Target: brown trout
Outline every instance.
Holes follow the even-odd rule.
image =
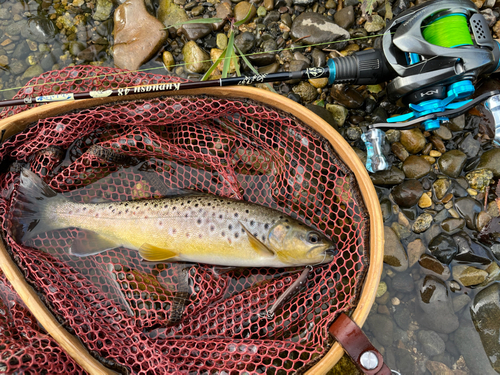
[[[192,194],[160,199],[87,204],[74,202],[55,192],[31,171],[22,170],[16,205],[22,213],[13,219],[22,226],[22,243],[37,235],[50,230],[74,227],[86,231],[86,239],[73,241],[69,252],[76,256],[92,255],[120,246],[137,250],[144,259],[151,261],[181,261],[240,267],[288,267],[319,264],[332,261],[336,252],[335,244],[323,235],[298,221],[278,211],[243,201],[238,201],[207,194]]]

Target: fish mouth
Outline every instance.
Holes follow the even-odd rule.
[[[337,253],[337,249],[334,247],[330,247],[332,248],[328,248],[325,250],[325,254],[328,256],[335,256]]]

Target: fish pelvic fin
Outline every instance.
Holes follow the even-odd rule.
[[[249,241],[251,245],[260,256],[267,257],[275,257],[276,253],[268,247],[256,237],[240,222],[240,224],[245,231],[248,237]]]
[[[71,245],[69,252],[72,255],[79,257],[81,257],[98,254],[107,250],[115,248],[121,245],[118,241],[112,238],[107,237],[96,232],[86,230],[83,237],[74,239]]]
[[[144,243],[139,249],[139,253],[141,257],[148,261],[161,261],[170,259],[178,256],[179,254],[177,252],[164,248],[159,247],[148,243]]]
[[[52,189],[37,175],[28,169],[23,168],[20,175],[20,184],[17,193],[16,200],[14,203],[14,208],[16,215],[12,219],[13,222],[19,224],[14,227],[15,237],[19,239],[23,243],[39,234],[55,229],[60,229],[54,221],[47,218],[46,213],[56,205],[67,201],[67,198],[57,193]]]

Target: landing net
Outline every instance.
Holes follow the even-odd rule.
[[[238,374],[247,373],[286,374],[305,371],[320,359],[333,343],[326,330],[339,313],[354,311],[368,266],[369,250],[367,213],[353,174],[323,137],[294,117],[280,110],[251,100],[178,95],[128,102],[116,102],[40,120],[1,144],[0,212],[4,240],[15,262],[50,310],[67,330],[78,337],[94,357],[117,372],[139,374],[185,373],[190,374]],[[255,268],[224,270],[206,264],[158,263],[143,262],[136,251],[119,248],[81,259],[67,254],[73,238],[85,238],[85,232],[74,228],[47,232],[33,239],[29,246],[22,246],[14,240],[10,216],[22,167],[30,168],[55,190],[78,202],[127,201],[162,197],[173,189],[188,189],[251,202],[279,210],[315,228],[336,241],[339,252],[333,262],[317,267],[309,274],[307,285],[279,308],[271,320],[262,316],[299,276],[303,268]],[[64,373],[83,372],[37,324],[33,316],[15,297],[4,298],[5,291],[15,296],[2,277],[0,292],[4,305],[0,306],[0,365],[7,372],[41,370],[36,356],[44,356],[47,373],[60,373],[53,366],[62,366]],[[24,88],[16,97],[33,96],[167,82],[181,82],[179,78],[94,67],[71,67],[60,71],[47,73],[29,82],[35,88]],[[2,112],[2,117],[27,109],[22,107]],[[27,332],[21,341],[11,344],[19,331]],[[60,83],[71,78],[73,83]]]

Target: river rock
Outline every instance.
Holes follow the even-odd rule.
[[[421,256],[421,255],[425,253],[426,249],[426,247],[420,238],[418,238],[413,241],[409,243],[407,247],[408,259],[409,267],[411,267],[417,263]]]
[[[482,192],[490,183],[493,177],[493,172],[488,169],[477,169],[468,173],[467,173],[465,177],[470,187],[477,190]]]
[[[418,294],[418,306],[423,310],[424,314],[416,316],[422,325],[430,329],[439,333],[450,333],[456,330],[459,325],[459,321],[453,310],[452,303],[445,282],[436,277],[428,274],[420,283]]]
[[[150,59],[158,50],[167,38],[167,33],[163,28],[163,24],[148,13],[142,0],[128,0],[117,8],[114,15],[114,39],[113,56],[115,66],[122,69],[137,70],[142,64]]]
[[[430,241],[428,246],[429,250],[433,256],[441,262],[447,265],[450,263],[454,256],[458,251],[458,247],[453,238],[449,235],[442,233],[440,233]]]
[[[455,233],[461,230],[465,225],[465,220],[460,218],[446,218],[448,219],[444,219],[441,223],[441,227],[443,231],[450,235]]]
[[[336,84],[331,86],[330,92],[331,96],[340,103],[346,107],[351,109],[355,109],[360,107],[363,105],[364,99],[360,93],[354,89],[349,85],[340,84]]]
[[[418,206],[423,209],[431,207],[433,204],[431,197],[431,193],[429,192],[427,192],[423,194],[422,195],[418,202]]]
[[[474,139],[473,135],[469,133],[458,145],[458,149],[466,154],[468,158],[471,158],[477,156],[480,150],[480,142],[476,139]]]
[[[309,45],[314,44],[320,44],[319,49],[331,48],[340,50],[346,46],[347,42],[343,41],[350,38],[349,32],[337,25],[328,18],[318,13],[312,12],[303,12],[293,22],[290,32],[293,39],[301,39],[302,42]],[[338,39],[343,40],[342,42],[330,44],[321,44],[323,43],[332,42]]]
[[[248,22],[254,18],[257,10],[256,9],[254,5],[246,1],[241,1],[234,6],[234,15],[236,22],[242,21],[247,15],[250,11],[250,15],[247,22]]]
[[[92,18],[97,21],[105,21],[110,18],[113,7],[113,1],[109,0],[97,0],[96,6],[92,15]]]
[[[293,87],[292,91],[296,94],[300,96],[300,97],[305,103],[309,103],[315,100],[317,96],[317,90],[308,82],[304,81],[300,81],[298,85]]]
[[[486,271],[471,266],[465,265],[455,265],[452,269],[453,278],[461,283],[462,285],[467,287],[480,284],[485,281],[488,275]]]
[[[498,373],[493,369],[483,346],[480,335],[469,320],[460,320],[460,326],[454,334],[454,342],[460,353],[464,358],[466,363],[472,374],[491,375],[498,375]],[[498,344],[498,335],[496,339]]]
[[[463,308],[468,305],[472,300],[468,295],[464,294],[460,294],[452,299],[453,308],[455,312],[458,312]]]
[[[368,32],[376,32],[382,30],[385,26],[385,22],[383,18],[377,14],[372,14],[370,18],[372,19],[364,23],[364,29]]]
[[[412,155],[407,158],[404,161],[402,169],[406,177],[410,179],[419,179],[427,175],[430,171],[431,165],[428,161],[421,157],[416,155]]]
[[[474,199],[469,197],[463,197],[465,198],[460,198],[455,201],[455,208],[462,218],[464,218],[466,222],[467,228],[474,230],[476,229],[475,223],[476,215],[482,211],[482,207],[481,203]]]
[[[423,193],[423,188],[421,182],[412,178],[411,180],[407,180],[402,183],[398,185],[392,190],[392,194],[395,202],[401,207],[405,208],[409,208],[416,205]]]
[[[419,128],[414,128],[409,130],[402,130],[401,135],[400,142],[406,149],[410,154],[415,154],[423,150],[425,146],[426,142],[425,138]]]
[[[391,150],[398,158],[399,159],[404,162],[409,156],[409,153],[400,142],[395,142],[391,144]]]
[[[438,160],[438,164],[441,172],[448,176],[453,178],[457,178],[460,174],[465,164],[467,157],[462,151],[456,150],[452,150],[443,154]]]
[[[418,234],[424,232],[428,229],[429,229],[432,223],[433,219],[432,215],[428,213],[424,213],[420,215],[419,215],[413,224],[412,227],[413,232],[417,233]]]
[[[23,74],[21,78],[24,79],[30,79],[36,77],[40,75],[44,72],[42,68],[39,64],[35,64],[35,65],[30,66]]]
[[[445,343],[441,337],[437,333],[433,331],[423,330],[419,330],[417,336],[418,341],[419,341],[423,348],[424,353],[425,353],[429,356],[435,356],[444,353],[445,349]]]
[[[384,262],[392,267],[396,271],[401,272],[405,271],[408,267],[408,261],[406,252],[400,240],[394,231],[391,227],[384,226],[384,237],[385,241],[384,250]]]
[[[240,49],[242,53],[246,53],[255,46],[255,36],[251,33],[246,31],[237,35],[234,42],[239,49]],[[263,65],[267,65],[274,62],[276,60],[274,59],[271,61],[266,61],[266,64],[261,64]]]
[[[210,58],[209,54],[204,51],[193,41],[189,41],[183,46],[182,52],[184,56],[184,60],[186,64],[186,70],[196,73],[203,73],[207,71],[210,67]]]
[[[158,14],[157,12],[158,20],[166,27],[170,27],[176,24],[181,24],[189,19],[184,9],[181,9],[180,6],[174,3],[174,0],[159,0]]]
[[[380,186],[389,185],[395,185],[400,183],[404,181],[405,175],[404,177],[404,172],[396,167],[392,166],[391,169],[377,172],[369,175],[374,185],[382,185]]]
[[[189,24],[185,24],[180,26],[178,32],[183,34],[187,40],[196,40],[202,38],[211,33],[214,29],[212,24],[202,23],[193,23]]]
[[[418,262],[422,268],[424,273],[427,274],[436,276],[443,280],[447,280],[451,275],[451,273],[448,267],[442,264],[439,260],[432,256],[427,254],[422,254]]]
[[[493,172],[495,178],[500,177],[500,148],[494,148],[494,149],[487,151],[481,155],[480,161],[476,169],[480,169],[484,168],[489,169]]]
[[[367,319],[368,326],[375,337],[379,343],[385,346],[392,346],[393,338],[394,325],[390,317],[386,315],[376,314],[370,314]]]
[[[54,24],[49,20],[42,17],[35,17],[29,20],[25,26],[25,27],[21,29],[21,35],[23,38],[35,41],[39,43],[47,43],[51,41],[54,37],[56,32]]]
[[[352,5],[343,8],[339,11],[337,11],[334,15],[334,20],[340,27],[344,29],[348,29],[352,26],[353,26],[355,19],[354,9]]]
[[[443,199],[452,185],[452,181],[446,178],[438,178],[433,184],[433,189],[437,199],[439,200]]]
[[[412,292],[414,289],[414,282],[412,277],[409,273],[403,272],[405,273],[397,273],[392,279],[392,286],[397,292],[408,293]]]
[[[233,17],[233,9],[230,3],[225,1],[218,3],[215,8],[216,10],[216,18],[222,19],[222,21],[214,24],[214,29],[218,31],[219,30],[220,30],[225,23],[227,18]]]
[[[500,343],[499,339],[500,335],[500,283],[496,282],[487,287],[482,290],[475,296],[474,301],[471,307],[471,314],[472,320],[480,337],[484,349],[494,370],[500,373]]]

